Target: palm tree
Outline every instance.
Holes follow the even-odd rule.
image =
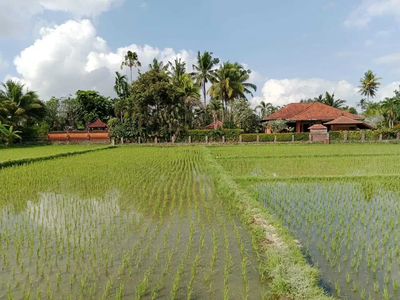
[[[128,98],[129,94],[129,86],[127,81],[127,77],[126,75],[122,75],[118,72],[115,72],[116,74],[114,89],[114,90],[117,94],[119,98]]]
[[[370,98],[374,98],[375,97],[379,87],[382,84],[378,81],[382,79],[383,78],[378,77],[377,79],[376,74],[375,74],[370,70],[368,70],[364,75],[364,77],[360,79],[360,84],[362,84],[358,87],[360,88],[359,93],[364,96],[367,96],[368,101],[368,103]]]
[[[347,101],[339,99],[335,100],[334,97],[334,92],[333,94],[329,94],[329,92],[326,92],[325,97],[323,100],[323,103],[327,105],[331,106],[335,108],[341,108],[346,102]]]
[[[185,124],[187,121],[193,113],[193,108],[201,106],[200,95],[200,87],[194,83],[192,78],[189,73],[185,73],[180,76],[178,84],[174,86],[179,95],[183,98],[183,100],[185,107]]]
[[[324,102],[324,98],[323,94],[318,95],[320,96],[314,98],[313,101],[315,102],[319,102],[323,103]]]
[[[168,65],[166,66],[165,67],[163,61],[158,61],[155,57],[152,64],[149,64],[149,69],[158,73],[162,73],[167,71],[168,67]]]
[[[263,118],[273,113],[275,108],[273,106],[271,103],[267,103],[263,101],[261,101],[259,105],[255,107],[256,111],[258,109],[260,109],[261,114],[261,118]]]
[[[367,99],[364,98],[362,99],[357,103],[357,107],[360,107],[362,112],[367,109],[368,105],[368,103]]]
[[[236,64],[235,62],[234,67],[236,70],[235,74],[239,75],[238,79],[237,79],[241,84],[242,87],[237,95],[235,95],[235,98],[247,98],[245,94],[250,94],[253,98],[253,94],[252,91],[256,92],[257,91],[257,87],[254,83],[249,83],[248,81],[250,77],[251,71],[249,68],[248,70],[244,69],[244,67],[237,63]]]
[[[132,79],[132,68],[135,67],[141,67],[141,64],[139,60],[138,61],[138,56],[136,52],[133,52],[129,50],[126,55],[125,54],[124,60],[121,64],[121,71],[125,65],[126,66],[130,68],[130,77],[131,83],[133,82]]]
[[[385,98],[384,102],[383,100],[382,103],[382,108],[384,112],[387,116],[388,122],[389,127],[392,128],[394,127],[394,121],[396,120],[397,116],[397,112],[400,102],[399,104],[399,99],[395,98]]]
[[[186,74],[186,62],[182,62],[181,58],[174,60],[174,63],[170,62],[168,62],[168,67],[169,69],[167,73],[171,78],[172,83],[175,85],[181,85],[181,82],[180,82],[183,75]]]
[[[209,106],[208,104],[207,108],[212,115],[213,119],[214,128],[216,131],[217,127],[217,120],[218,120],[221,113],[223,107],[221,101],[217,100],[211,100]]]
[[[221,61],[217,58],[212,57],[213,53],[206,51],[201,55],[199,50],[197,57],[197,65],[193,65],[194,72],[192,74],[194,77],[197,84],[202,88],[203,92],[203,98],[204,104],[206,107],[206,84],[209,82],[213,82],[214,80],[215,66]]]
[[[44,103],[40,101],[36,92],[32,91],[28,91],[24,92],[24,85],[18,82],[9,79],[6,83],[2,83],[0,91],[0,115],[5,124],[11,125],[14,127],[21,127],[27,124],[32,124],[43,119],[46,115],[46,108]]]
[[[252,94],[250,89],[256,90],[256,86],[252,83],[248,83],[247,81],[251,72],[250,70],[246,70],[240,65],[238,63],[232,64],[230,62],[226,62],[216,71],[214,77],[214,81],[210,88],[207,92],[211,95],[212,99],[222,99],[224,106],[226,106],[227,102],[236,98],[246,98],[246,94]]]

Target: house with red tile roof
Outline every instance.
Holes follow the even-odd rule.
[[[364,118],[358,115],[352,114],[346,111],[329,106],[320,102],[315,102],[311,103],[291,103],[274,113],[262,119],[265,122],[281,119],[286,121],[288,126],[295,128],[295,132],[309,132],[309,128],[315,124],[322,124],[328,127],[329,130],[349,130],[372,129],[372,127],[362,122]],[[268,129],[267,127],[265,132],[270,133]]]

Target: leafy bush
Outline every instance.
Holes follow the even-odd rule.
[[[293,134],[291,133],[282,133],[280,134],[276,134],[277,141],[281,142],[286,141],[288,142],[289,140],[291,143]]]
[[[309,133],[294,133],[295,139],[293,140],[298,141],[309,141]]]
[[[189,130],[183,133],[177,138],[176,142],[188,142],[188,137],[191,136],[192,142],[206,142],[206,136],[208,136],[208,142],[222,142],[222,137],[225,136],[225,141],[230,142],[235,142],[239,141],[239,137],[243,130],[239,129],[223,129],[221,130]]]

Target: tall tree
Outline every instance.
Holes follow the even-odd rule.
[[[193,71],[194,69],[193,75],[197,84],[199,85],[203,92],[203,98],[204,106],[206,106],[206,96],[207,98],[206,84],[209,82],[213,82],[214,78],[215,70],[216,65],[219,64],[220,60],[212,57],[213,53],[205,51],[202,55],[199,50],[197,57],[197,65],[193,65]]]
[[[330,92],[326,92],[325,97],[322,103],[326,104],[327,105],[331,106],[335,108],[341,108],[346,102],[345,100],[337,99],[333,98],[335,97],[334,93],[330,94],[328,93]]]
[[[152,64],[149,64],[149,69],[154,71],[158,73],[165,72],[167,71],[168,67],[168,65],[164,65],[163,61],[158,61],[155,57]]]
[[[223,100],[225,104],[229,101],[235,99],[241,98],[245,98],[246,94],[251,94],[251,89],[255,91],[256,87],[254,84],[246,82],[249,78],[250,70],[245,70],[241,65],[237,63],[233,64],[229,62],[224,62],[220,68],[214,73],[214,81],[210,88],[208,92],[213,99],[219,99]]]
[[[275,107],[270,103],[266,103],[265,101],[261,101],[259,105],[255,107],[256,111],[258,109],[260,109],[261,114],[261,118],[263,118],[275,112]]]
[[[126,75],[122,75],[118,72],[115,72],[116,74],[114,89],[114,90],[117,94],[119,98],[124,99],[129,97],[129,85],[127,81],[127,77]]]
[[[384,101],[382,101],[382,107],[384,114],[387,117],[389,128],[393,128],[394,127],[394,123],[397,118],[397,113],[399,106],[399,99],[395,97],[390,98],[386,97]]]
[[[5,83],[2,83],[0,91],[0,119],[6,124],[11,125],[15,128],[20,128],[26,125],[31,125],[44,119],[46,115],[46,108],[44,103],[40,101],[36,92],[32,91],[24,91],[24,85],[16,81],[9,80]]]
[[[180,57],[179,59],[175,59],[173,63],[171,62],[168,63],[168,74],[170,77],[173,85],[182,86],[181,79],[184,74],[186,74],[186,62],[182,61]]]
[[[109,98],[101,95],[96,91],[86,91],[78,90],[76,93],[76,100],[79,105],[82,112],[82,120],[83,126],[95,121],[98,117],[99,118],[106,122],[113,115],[112,102]]]
[[[362,95],[367,97],[369,103],[370,98],[374,98],[375,97],[379,87],[382,84],[378,81],[382,79],[383,78],[378,77],[370,70],[368,70],[364,75],[364,77],[360,79],[360,84],[362,84],[358,87],[360,88],[359,92]]]
[[[138,56],[136,52],[133,52],[129,50],[126,55],[125,54],[124,60],[121,64],[121,71],[125,65],[126,66],[130,68],[130,77],[131,83],[133,82],[132,77],[132,68],[135,67],[140,67],[141,65],[140,61],[138,60]]]

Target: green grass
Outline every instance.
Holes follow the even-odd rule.
[[[45,146],[34,146],[15,148],[0,148],[0,163],[12,160],[28,159],[35,158],[50,156],[65,153],[101,148],[106,146],[98,145],[47,145]]]

